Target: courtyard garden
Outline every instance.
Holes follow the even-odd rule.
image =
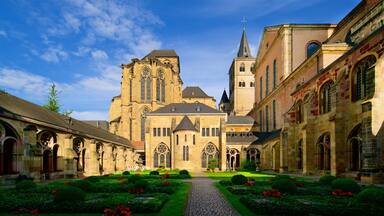
[[[103,176],[93,176],[82,179],[59,180],[48,183],[37,184],[28,179],[17,179],[16,188],[0,189],[0,215],[9,215],[10,213],[24,215],[32,214],[47,215],[104,215],[108,216],[149,215],[183,215],[188,195],[190,184],[186,184],[181,180],[191,178],[187,170],[183,170],[179,172],[147,171],[132,173],[126,172],[119,174]]]
[[[272,175],[254,172],[223,172],[221,173],[207,173],[210,178],[219,180],[215,185],[223,194],[236,210],[242,215],[384,215],[384,189],[380,187],[369,185],[363,186],[351,179],[343,178],[338,178],[327,175],[315,181],[304,177],[294,177],[286,175]]]

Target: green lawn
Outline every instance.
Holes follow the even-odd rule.
[[[260,179],[264,180],[265,179],[274,177],[274,175],[257,172],[240,171],[238,172],[208,172],[206,173],[209,178],[217,180],[229,180],[232,176],[236,175],[241,174],[247,177],[254,178],[256,181]]]

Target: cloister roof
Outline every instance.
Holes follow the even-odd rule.
[[[149,116],[153,115],[166,114],[214,114],[221,114],[225,115],[226,114],[222,112],[208,106],[202,103],[173,103],[158,109],[148,114]]]
[[[132,147],[130,141],[124,138],[117,135],[111,133],[103,129],[94,126],[79,120],[45,109],[40,106],[27,101],[4,92],[0,92],[0,116],[1,116],[26,122],[33,124],[44,126],[56,130],[63,131],[80,136],[88,137],[94,139],[120,145],[123,145],[128,147]]]
[[[253,125],[255,124],[255,120],[252,117],[248,116],[228,116],[227,123],[226,121],[227,125],[232,125],[230,124],[236,125],[240,125],[238,124],[245,125]]]

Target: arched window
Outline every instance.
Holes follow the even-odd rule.
[[[296,122],[298,123],[302,123],[304,119],[303,104],[301,100],[299,100],[296,104]]]
[[[303,167],[303,159],[302,144],[303,141],[301,139],[298,144],[297,151],[297,169],[302,169]]]
[[[250,87],[254,87],[254,82],[250,82]]]
[[[242,87],[242,82],[239,82],[239,87]]]
[[[349,170],[354,171],[359,171],[362,167],[362,161],[363,163],[362,156],[362,131],[361,124],[355,126],[353,130],[350,133],[347,140],[348,147],[348,151],[349,167],[348,165]]]
[[[161,143],[155,148],[154,153],[154,159],[153,157],[154,163],[154,168],[170,168],[171,166],[171,160],[170,151],[168,147],[163,143]]]
[[[253,74],[255,71],[255,63],[252,63],[250,69],[250,70]]]
[[[179,135],[176,135],[176,143],[178,146],[179,142]]]
[[[375,56],[371,55],[370,55],[358,62],[354,68],[353,73],[352,89],[353,91],[352,99],[353,101],[357,101],[363,99],[367,99],[373,96],[375,84],[374,85],[375,75],[375,66],[376,60]]]
[[[254,148],[251,148],[247,150],[247,161],[251,162],[252,163],[259,164],[260,162],[260,151],[258,149]]]
[[[189,161],[189,146],[183,146],[183,160],[185,161]]]
[[[164,72],[161,70],[158,71],[158,76],[156,80],[156,100],[160,102],[165,102],[165,79]]]
[[[320,137],[317,143],[317,168],[320,170],[330,170],[331,150],[330,141],[330,137],[329,133],[326,133],[321,136]]]
[[[84,171],[85,166],[85,162],[84,157],[85,156],[84,151],[85,153],[84,144],[84,139],[78,137],[73,140],[73,144],[72,148],[76,155],[76,157],[74,158],[76,162],[76,167],[77,171],[81,172]]]
[[[217,148],[214,144],[210,143],[208,143],[205,147],[202,152],[201,158],[202,168],[206,168],[210,167],[207,165],[214,162],[214,160],[216,161],[215,165],[217,169],[219,166],[219,152]]]
[[[262,100],[263,92],[262,94],[263,88],[263,79],[261,76],[259,82],[259,87],[260,101]]]
[[[276,127],[276,102],[277,101],[273,100],[272,107],[273,117],[272,115],[273,121],[273,128],[275,131]]]
[[[331,93],[331,88],[332,82],[328,82],[324,84],[323,85],[320,89],[320,111],[322,114],[327,113],[331,111],[331,102],[332,98]]]
[[[269,64],[266,68],[266,81],[265,79],[266,84],[265,88],[266,90],[265,89],[266,93],[264,94],[268,95],[269,91]]]
[[[239,71],[241,72],[245,72],[245,65],[246,64],[242,63],[240,65]]]
[[[238,150],[234,148],[230,149],[231,148],[227,148],[226,153],[226,155],[227,169],[231,170],[235,170],[239,168],[240,166],[240,154]]]
[[[320,44],[317,42],[312,42],[308,44],[307,47],[306,54],[307,52],[307,58],[311,57],[320,47]]]
[[[270,131],[269,130],[269,107],[267,104],[265,108],[265,112],[266,118],[265,116],[266,119],[265,120],[266,132]]]
[[[151,99],[151,86],[152,84],[149,69],[147,68],[145,68],[141,75],[141,100],[142,102],[146,101],[150,101]]]
[[[148,110],[149,109],[145,108],[141,116],[141,126],[140,130],[141,130],[140,136],[141,134],[140,138],[141,136],[141,141],[145,141],[145,122],[146,116],[148,112]]]
[[[277,64],[276,59],[274,59],[273,64],[273,89],[275,89],[277,84]]]
[[[194,134],[193,137],[193,144],[196,144],[196,139]]]
[[[118,147],[114,146],[112,148],[112,159],[114,167],[114,170],[116,173],[117,169],[117,159],[118,153],[117,148]]]

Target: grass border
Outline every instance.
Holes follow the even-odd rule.
[[[214,184],[217,189],[223,194],[227,201],[231,204],[233,208],[235,208],[240,215],[245,216],[254,216],[257,215],[252,212],[244,205],[240,202],[240,197],[236,195],[234,195],[227,190],[225,186],[221,185],[219,182],[215,182]]]

